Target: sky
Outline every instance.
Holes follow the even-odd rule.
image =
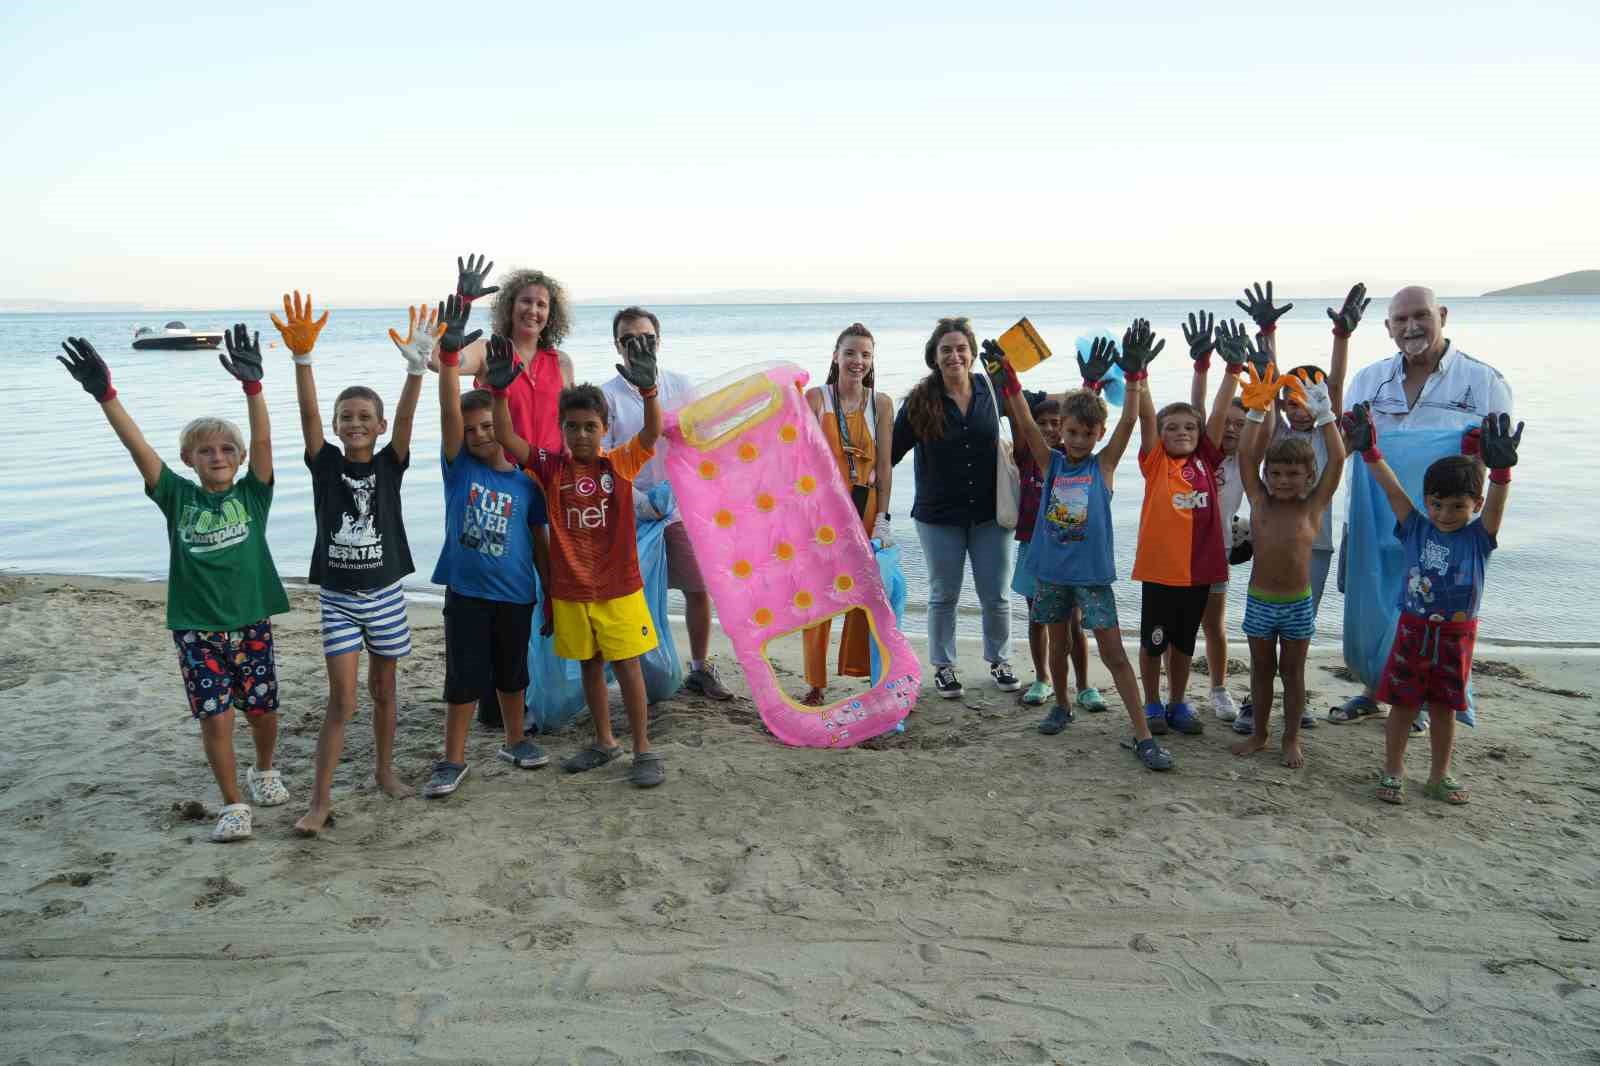
[[[1230,294],[1243,279],[1274,277],[1280,292],[1340,293],[1356,278],[1379,291],[1412,281],[1462,295],[1600,265],[1600,145],[1591,108],[1600,97],[1600,3],[1435,4],[947,3],[258,4],[22,3],[0,5],[0,190],[7,255],[0,258],[0,300],[124,301],[179,307],[260,306],[288,287],[310,288],[328,305],[390,306],[452,287],[456,255],[481,250],[503,267],[537,266],[562,279],[577,300],[659,299],[748,291],[914,298],[1138,297]]]

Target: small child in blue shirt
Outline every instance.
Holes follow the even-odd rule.
[[[493,690],[499,703],[506,737],[497,757],[521,769],[546,766],[549,756],[524,734],[524,698],[529,679],[527,660],[536,595],[535,576],[548,588],[547,515],[543,491],[509,459],[494,437],[493,398],[486,389],[459,393],[459,352],[482,332],[464,333],[471,304],[454,296],[437,311],[412,309],[412,328],[405,341],[392,337],[403,353],[427,363],[435,333],[439,331],[439,388],[442,464],[446,530],[433,581],[446,587],[444,614],[446,651],[445,700],[448,705],[444,757],[436,763],[423,796],[436,799],[455,792],[469,772],[465,754],[466,737],[480,697]]]
[[[1427,514],[1418,511],[1377,447],[1377,432],[1365,403],[1343,416],[1351,451],[1359,451],[1390,503],[1397,517],[1396,535],[1404,547],[1407,570],[1399,595],[1401,613],[1393,643],[1375,697],[1393,706],[1386,727],[1385,763],[1376,796],[1387,803],[1403,803],[1403,759],[1413,720],[1425,705],[1429,715],[1432,761],[1424,795],[1453,804],[1468,803],[1469,790],[1450,775],[1456,713],[1466,709],[1478,613],[1489,555],[1495,550],[1523,428],[1520,422],[1513,435],[1508,414],[1491,415],[1463,441],[1469,454],[1439,459],[1425,471],[1423,491]],[[1483,465],[1490,469],[1487,498],[1483,488]]]

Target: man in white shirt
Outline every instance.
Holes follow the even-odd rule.
[[[731,700],[734,694],[725,687],[708,655],[712,604],[681,518],[674,511],[664,533],[669,587],[679,589],[685,598],[686,623],[692,656],[684,683],[686,689],[717,700]],[[608,408],[608,425],[602,444],[608,449],[624,445],[643,426],[643,402],[636,388],[618,374],[601,386]],[[613,319],[614,346],[624,360],[628,342],[658,345],[660,330],[658,316],[643,308],[632,305],[616,313]],[[655,454],[633,481],[636,519],[650,522],[665,517],[649,502],[650,491],[665,479],[665,463],[668,444],[664,437],[657,441]],[[685,375],[664,369],[658,370],[658,401],[664,410],[680,404],[695,386]]]
[[[1384,328],[1399,349],[1394,355],[1362,369],[1351,380],[1345,391],[1343,406],[1348,410],[1361,401],[1369,403],[1373,422],[1381,432],[1394,428],[1467,430],[1480,425],[1490,412],[1512,414],[1512,390],[1501,374],[1492,367],[1455,348],[1443,332],[1448,313],[1430,288],[1409,285],[1395,293],[1390,302]],[[1369,685],[1363,693],[1330,710],[1330,722],[1353,722],[1381,711],[1373,698],[1374,686]],[[1339,556],[1338,588],[1344,592],[1348,546],[1347,530]]]

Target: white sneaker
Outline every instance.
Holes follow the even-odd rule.
[[[247,790],[253,803],[262,806],[274,806],[286,803],[290,797],[288,791],[282,781],[280,772],[274,769],[259,771],[252,767],[247,770]]]
[[[1228,690],[1224,688],[1214,688],[1211,692],[1211,700],[1217,719],[1223,722],[1232,722],[1238,717],[1238,707]]]
[[[251,807],[247,804],[230,804],[221,808],[218,820],[211,834],[211,841],[221,843],[251,838],[253,829],[253,816]]]

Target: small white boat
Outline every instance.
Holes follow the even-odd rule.
[[[189,350],[214,349],[222,343],[223,335],[222,331],[191,331],[182,321],[170,321],[160,332],[147,326],[136,329],[132,343],[134,349]]]

